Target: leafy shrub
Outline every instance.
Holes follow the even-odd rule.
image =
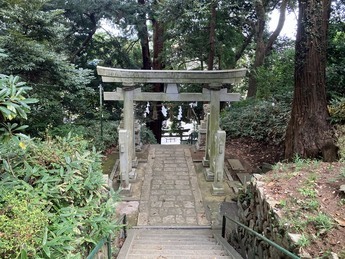
[[[150,129],[145,126],[142,126],[141,128],[140,137],[143,144],[156,144],[157,142],[157,141],[153,133]]]
[[[2,123],[2,127],[0,127],[0,140],[7,140],[13,136],[17,134],[28,126],[21,126],[17,123],[11,123],[9,122],[16,118],[19,119],[27,119],[27,115],[30,111],[29,104],[36,103],[38,100],[31,98],[26,98],[26,92],[32,88],[26,86],[26,83],[20,81],[19,76],[9,76],[0,74],[0,123]]]
[[[267,100],[247,100],[232,104],[232,107],[223,111],[221,118],[221,126],[226,132],[228,137],[232,138],[245,137],[250,137],[259,141],[264,141],[273,144],[279,144],[284,140],[286,127],[289,119],[291,107],[291,96],[281,96],[278,98]]]
[[[338,124],[339,123],[345,123],[345,98],[343,97],[341,98],[336,98],[332,100],[330,105],[328,107],[331,118],[332,123]]]
[[[345,161],[345,125],[338,125],[336,128],[337,145],[339,149],[339,156],[342,161]]]
[[[45,212],[45,203],[34,194],[22,193],[17,190],[10,190],[2,188],[0,190],[0,258],[11,258],[14,254],[16,258],[23,250],[30,257],[35,256],[41,245],[45,230],[48,224],[48,213]]]
[[[112,224],[113,206],[113,199],[108,199],[108,192],[104,185],[101,163],[102,156],[94,149],[88,150],[88,142],[79,137],[72,137],[70,133],[67,137],[48,138],[44,141],[25,139],[25,149],[12,140],[0,147],[0,184],[4,190],[16,190],[24,195],[35,194],[35,200],[41,199],[44,210],[40,207],[36,208],[38,216],[40,210],[45,212],[41,217],[47,214],[50,220],[44,233],[40,230],[32,234],[32,239],[41,241],[31,245],[30,250],[31,254],[37,253],[40,257],[51,258],[84,258],[91,248],[102,238],[113,231],[116,226]],[[19,219],[17,224],[25,226],[28,222],[25,217]],[[0,255],[6,251],[1,245],[11,241],[7,239],[0,244]],[[13,247],[13,256],[21,252],[19,247]],[[20,203],[15,203],[14,206],[25,206]]]
[[[75,136],[79,136],[83,138],[88,140],[90,144],[89,147],[95,146],[98,151],[103,151],[110,147],[114,146],[118,144],[118,121],[103,121],[103,128],[101,133],[101,124],[99,120],[92,120],[84,121],[86,120],[80,121],[80,120],[73,123],[67,123],[49,130],[50,135],[63,137],[68,135],[71,132]]]

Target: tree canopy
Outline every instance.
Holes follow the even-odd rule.
[[[126,68],[147,69],[227,69],[246,66],[249,70],[249,79],[236,88],[228,87],[250,97],[260,99],[281,98],[274,96],[291,95],[294,89],[294,39],[279,38],[279,33],[283,25],[286,12],[297,10],[296,1],[275,0],[265,1],[173,1],[135,0],[127,1],[117,0],[87,1],[11,0],[0,2],[0,48],[3,53],[0,57],[0,72],[4,74],[18,76],[32,88],[31,95],[40,101],[33,105],[28,122],[31,126],[29,132],[34,135],[42,135],[48,127],[63,127],[68,123],[85,123],[86,120],[100,121],[99,98],[99,87],[101,83],[95,72],[95,65]],[[343,66],[344,10],[344,2],[339,0],[332,5],[329,23],[325,89],[328,102],[341,99],[344,94]],[[105,119],[119,120],[121,103],[104,103]],[[268,21],[273,10],[277,10],[281,17],[272,34],[268,29]],[[111,90],[114,86],[103,84],[104,89]],[[197,92],[196,86],[188,85],[182,89],[192,88]],[[162,87],[154,87],[161,92]]]

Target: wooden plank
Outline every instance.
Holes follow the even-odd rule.
[[[97,66],[97,71],[98,75],[102,76],[103,82],[121,82],[126,84],[141,83],[188,83],[207,84],[211,84],[211,89],[213,84],[219,84],[236,83],[241,81],[246,74],[247,70],[245,68],[229,70],[215,70],[211,71],[191,70],[142,70],[120,69]],[[219,85],[215,87],[219,87]]]
[[[251,174],[247,173],[236,173],[237,176],[242,184],[245,185],[246,183],[246,182],[250,181],[251,177]]]
[[[226,165],[224,168],[225,174],[227,177],[229,181],[228,184],[230,188],[232,188],[236,195],[237,194],[238,194],[239,191],[237,185],[238,187],[237,183],[239,182],[235,181],[234,180],[231,175],[231,174],[228,169]]]
[[[241,163],[238,159],[227,159],[228,162],[230,166],[233,171],[243,171],[245,170]]]

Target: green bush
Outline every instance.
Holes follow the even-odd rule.
[[[331,118],[331,122],[335,124],[341,124],[345,123],[345,99],[344,97],[342,98],[336,98],[332,100],[330,105],[328,107]]]
[[[23,250],[30,257],[34,257],[41,246],[44,234],[48,224],[48,213],[44,210],[46,204],[38,197],[33,194],[17,192],[17,190],[9,190],[4,188],[0,188],[0,257],[5,258],[18,257]]]
[[[103,123],[101,132],[101,124],[99,120],[80,120],[73,123],[68,123],[48,130],[50,135],[63,137],[68,135],[69,131],[75,136],[80,136],[89,141],[89,146],[91,149],[94,145],[98,151],[103,151],[109,148],[118,144],[118,122],[106,120],[101,123]]]
[[[341,160],[341,161],[345,161],[345,125],[338,125],[336,128],[337,145],[339,149],[339,156]]]
[[[157,144],[157,141],[153,133],[150,129],[145,126],[143,126],[141,127],[140,136],[141,140],[143,144]]]
[[[234,104],[229,108],[222,112],[221,121],[221,126],[226,132],[228,137],[232,138],[245,137],[250,137],[256,140],[274,144],[280,144],[284,140],[286,128],[289,119],[291,107],[291,95],[286,96],[281,96],[274,99],[266,100],[245,100]]]
[[[117,227],[112,223],[113,211],[113,199],[108,198],[109,193],[105,186],[101,164],[102,155],[94,149],[88,150],[88,142],[79,137],[72,137],[70,133],[67,137],[48,138],[44,141],[25,139],[22,145],[13,140],[6,143],[0,147],[0,185],[5,191],[14,190],[26,197],[34,193],[35,200],[41,200],[39,207],[34,207],[29,203],[31,209],[37,210],[37,215],[43,218],[47,214],[49,219],[46,231],[42,233],[43,226],[37,227],[37,231],[32,233],[32,240],[38,240],[25,248],[32,254],[47,258],[85,258],[91,248],[102,238],[113,231]],[[7,253],[10,240],[4,240],[2,236],[0,246],[0,255]],[[34,223],[26,222],[30,217],[22,217],[11,224],[35,226]],[[12,247],[13,252],[9,256],[14,256],[21,252],[19,247]],[[24,203],[13,203],[19,210]],[[44,206],[44,211],[40,206]],[[46,224],[44,219],[42,223]]]

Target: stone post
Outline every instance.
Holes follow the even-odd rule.
[[[216,147],[216,152],[214,161],[215,173],[214,177],[214,181],[212,185],[213,190],[212,194],[215,195],[223,195],[224,193],[224,182],[223,184],[224,166],[225,147],[226,139],[226,132],[221,130],[218,130],[216,136],[215,134],[214,140]]]
[[[129,158],[129,154],[128,149],[130,145],[128,145],[127,140],[129,136],[129,132],[127,130],[121,129],[119,131],[119,150],[120,166],[120,170],[121,184],[120,188],[122,194],[130,194],[131,185],[129,182],[129,173],[131,170],[131,161]]]
[[[135,125],[134,131],[135,137],[135,151],[139,151],[138,152],[142,150],[142,145],[143,145],[141,141],[141,126],[139,122],[139,121],[136,120],[134,125]]]
[[[203,107],[204,115],[204,119],[200,121],[200,124],[198,128],[198,139],[196,145],[197,150],[202,150],[202,151],[206,150],[207,142],[207,136],[208,122],[209,108],[209,104],[204,104]],[[208,159],[208,157],[205,157],[205,159]]]
[[[217,153],[217,148],[214,139],[214,137],[219,129],[219,125],[220,103],[220,91],[221,85],[216,84],[218,85],[212,85],[212,87],[210,93],[210,115],[208,121],[208,129],[209,129],[207,133],[208,134],[207,139],[207,148],[206,152],[208,152],[210,164],[210,168],[205,169],[205,175],[206,181],[212,181],[214,180],[215,170],[215,161]],[[207,158],[207,155],[204,156]]]
[[[209,122],[210,114],[208,113],[206,117],[206,128],[205,145],[205,157],[204,155],[202,163],[204,167],[209,167],[210,163],[210,141],[211,143],[210,135],[210,131]]]

